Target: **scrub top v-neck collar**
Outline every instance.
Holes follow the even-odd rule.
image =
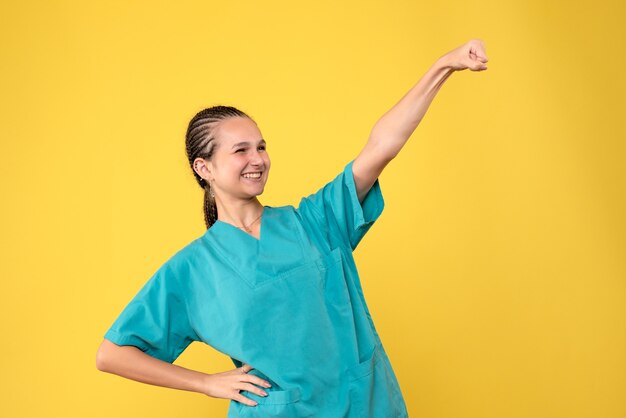
[[[263,233],[263,227],[265,216],[267,213],[267,206],[264,207],[262,214],[260,218],[259,239],[250,234],[246,232],[241,228],[229,223],[220,220],[216,220],[213,226],[218,225],[222,225],[227,228],[232,228],[246,235],[251,238],[257,242],[257,245],[261,241],[261,237]]]
[[[217,221],[206,232],[204,237],[211,242],[211,246],[220,256],[224,263],[228,265],[251,287],[255,287],[286,271],[296,267],[301,264],[303,259],[307,259],[311,256],[302,248],[303,231],[299,230],[291,212],[272,207],[264,206],[260,229],[260,238],[258,239],[234,226],[225,222]]]

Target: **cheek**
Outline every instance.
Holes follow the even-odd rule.
[[[240,173],[247,164],[247,160],[246,160],[245,156],[244,156],[240,154],[234,154],[230,161],[230,168],[232,172],[235,172]]]
[[[231,181],[235,177],[239,177],[242,171],[245,166],[245,160],[239,156],[234,156],[221,160],[220,162],[219,168],[217,168],[216,173],[226,181]]]

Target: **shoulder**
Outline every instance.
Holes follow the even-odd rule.
[[[210,247],[210,243],[205,239],[206,233],[201,236],[196,238],[183,247],[178,250],[165,261],[159,270],[166,276],[175,280],[182,277],[188,277],[189,272],[193,270],[195,265],[206,261],[206,257],[202,257],[202,251],[206,252],[206,248]]]
[[[265,217],[273,217],[271,218],[279,217],[291,214],[295,212],[295,208],[291,205],[277,206],[267,206],[266,204],[263,215]]]
[[[304,220],[301,211],[299,207],[297,208],[292,205],[286,205],[278,207],[270,207],[266,206],[266,219],[271,219],[276,222],[282,223],[288,225],[293,225],[294,222],[302,223]]]

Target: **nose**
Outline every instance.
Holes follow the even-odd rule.
[[[261,154],[258,150],[254,150],[251,155],[250,160],[250,164],[255,166],[259,166],[263,164],[263,160]]]

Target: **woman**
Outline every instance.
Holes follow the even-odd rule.
[[[228,417],[407,417],[403,396],[366,306],[351,253],[381,212],[384,204],[377,179],[385,166],[397,155],[425,114],[441,85],[453,72],[468,68],[474,71],[486,70],[487,59],[482,41],[473,40],[441,57],[406,95],[376,123],[364,148],[342,173],[316,193],[302,199],[298,208],[263,206],[256,197],[263,192],[271,164],[262,135],[254,121],[235,108],[219,106],[203,110],[191,120],[187,133],[187,155],[197,181],[205,191],[206,233],[175,254],[150,279],[108,330],[97,354],[97,369],[146,383],[201,393],[231,400]],[[202,341],[231,357],[237,369],[208,375],[171,364],[192,341]]]

